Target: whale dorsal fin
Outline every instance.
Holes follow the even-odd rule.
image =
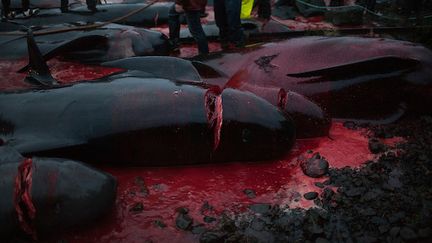
[[[58,83],[52,76],[48,67],[41,52],[36,43],[31,29],[29,29],[27,33],[27,41],[29,60],[29,66],[28,75],[26,79],[28,82],[42,86],[47,86],[49,87],[57,85]]]

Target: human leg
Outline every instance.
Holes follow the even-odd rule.
[[[169,41],[173,49],[176,50],[179,48],[179,43],[180,23],[180,19],[179,21],[180,14],[175,9],[175,4],[173,4],[169,11],[168,19],[169,33]]]
[[[222,46],[223,45],[228,41],[228,36],[229,32],[228,28],[227,17],[226,11],[225,0],[214,0],[214,6],[215,22],[219,29],[219,35]]]
[[[200,21],[200,11],[186,11],[186,18],[189,30],[197,43],[199,52],[201,54],[205,54],[209,53],[208,42]]]
[[[244,35],[243,30],[241,26],[240,14],[241,10],[241,0],[225,0],[228,27],[229,31],[229,40],[234,43],[237,47],[241,47],[244,46]]]

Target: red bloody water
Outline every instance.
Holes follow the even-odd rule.
[[[105,167],[99,168],[114,175],[118,180],[118,194],[114,210],[102,220],[90,222],[88,226],[53,236],[53,239],[65,239],[70,242],[143,242],[150,240],[157,242],[198,242],[198,235],[177,229],[175,225],[176,210],[181,207],[187,207],[194,221],[194,225],[202,223],[204,215],[213,216],[219,215],[223,212],[239,212],[247,209],[249,205],[256,203],[266,203],[286,205],[305,208],[312,207],[313,203],[304,199],[303,194],[310,191],[321,192],[313,183],[326,180],[326,178],[314,179],[304,175],[297,161],[312,151],[318,152],[329,161],[331,168],[341,168],[346,166],[357,167],[374,156],[368,150],[367,130],[349,130],[340,123],[333,123],[329,137],[324,137],[297,141],[292,151],[284,159],[257,163],[233,163],[191,166],[183,166],[163,168]],[[99,67],[66,62],[55,59],[49,63],[55,77],[65,82],[71,82],[83,79],[94,79],[118,71],[118,69]],[[21,81],[25,76],[12,72],[25,63],[24,61],[4,62],[0,63],[0,72],[3,78],[0,89],[8,89],[29,86]],[[248,198],[244,192],[245,188],[256,192],[256,198]],[[140,202],[144,206],[142,211],[130,210]],[[203,205],[207,202],[214,210],[207,209],[203,210]],[[167,226],[163,229],[154,222],[162,222]],[[218,223],[206,224],[210,228]]]

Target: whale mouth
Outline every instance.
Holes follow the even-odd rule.
[[[33,170],[32,168],[33,162],[31,158],[25,158],[18,168],[18,173],[15,179],[15,185],[14,202],[15,208],[20,226],[22,230],[33,238],[33,240],[37,240],[37,236],[35,227],[34,222],[36,214],[36,210],[33,203],[31,195],[33,174]]]
[[[221,132],[223,120],[223,116],[222,93],[220,87],[210,87],[205,94],[205,105],[207,121],[210,129],[212,129],[214,138],[213,143],[213,151],[216,151],[219,146],[221,136]]]

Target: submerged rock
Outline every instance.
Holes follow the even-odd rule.
[[[310,177],[317,178],[321,177],[327,174],[329,168],[329,164],[327,160],[324,159],[326,158],[321,157],[319,153],[315,153],[311,158],[304,161],[301,164],[302,171],[308,176]]]

